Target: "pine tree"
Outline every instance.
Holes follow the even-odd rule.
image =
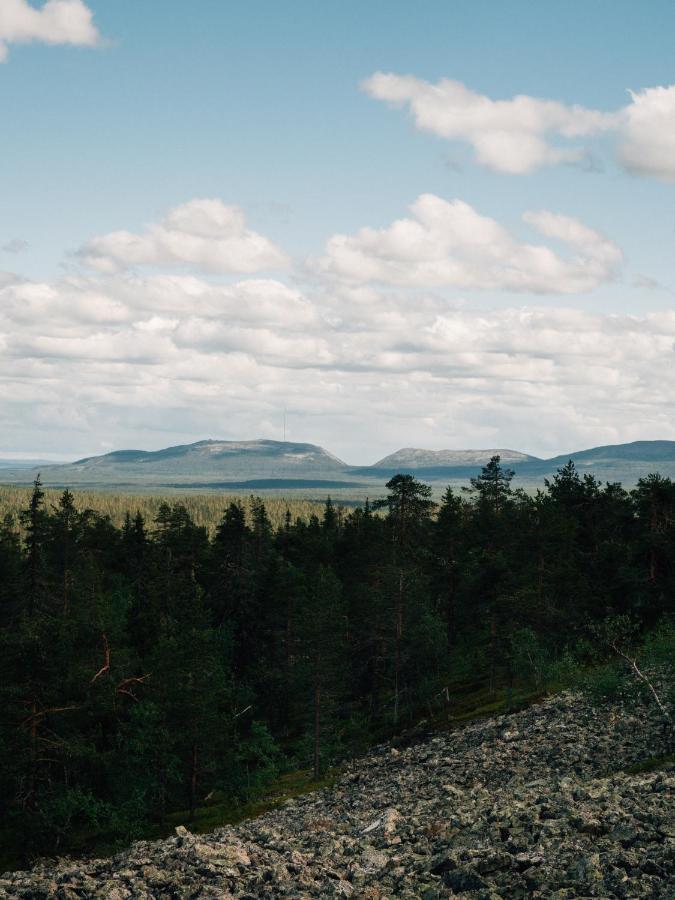
[[[344,657],[345,647],[345,613],[340,584],[332,571],[324,566],[320,566],[309,578],[304,607],[299,612],[296,636],[297,644],[296,680],[304,715],[309,721],[312,738],[312,765],[315,778],[319,777],[327,762],[327,751],[339,741],[336,732],[336,711],[345,687]]]
[[[25,547],[27,567],[27,583],[26,587],[27,607],[29,614],[33,614],[39,606],[44,596],[46,589],[44,547],[46,536],[45,532],[46,514],[44,506],[44,493],[39,473],[35,479],[28,508],[20,513],[20,520],[26,534],[25,541]]]

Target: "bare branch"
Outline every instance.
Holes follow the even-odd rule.
[[[78,705],[69,705],[69,706],[45,708],[45,709],[35,711],[25,718],[22,724],[34,726],[48,715],[69,711],[76,710],[80,708]]]
[[[106,634],[102,631],[102,636],[104,651],[104,664],[94,676],[90,679],[90,684],[92,684],[101,676],[110,671],[110,649]]]
[[[615,640],[609,644],[615,653],[625,660],[629,665],[635,674],[650,690],[658,707],[665,718],[670,721],[670,715],[658,695],[654,686],[647,676],[641,671],[637,664],[637,660],[627,655],[618,645],[617,641]]]
[[[128,696],[136,702],[138,702],[138,697],[133,692],[130,685],[142,684],[150,677],[151,673],[146,673],[145,675],[137,677],[130,677],[122,680],[116,687],[116,694],[123,694]]]

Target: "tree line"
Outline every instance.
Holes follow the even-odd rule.
[[[647,631],[672,612],[675,586],[675,483],[656,474],[641,480],[633,491],[580,474],[570,461],[534,497],[512,487],[513,474],[494,456],[466,491],[447,490],[439,505],[432,502],[430,488],[410,475],[397,475],[387,483],[387,497],[347,513],[327,500],[320,516],[293,520],[290,514],[274,529],[262,500],[229,503],[213,536],[195,522],[182,502],[162,504],[152,522],[130,512],[118,529],[107,515],[78,507],[70,490],[48,504],[38,478],[19,523],[9,514],[0,527],[0,814],[10,836],[31,854],[69,847],[82,835],[139,836],[176,808],[192,813],[212,792],[242,802],[262,791],[281,766],[312,767],[317,775],[329,764],[426,715],[450,708],[455,699],[472,692],[485,699],[541,683],[543,667],[561,660],[609,616],[621,616]]]

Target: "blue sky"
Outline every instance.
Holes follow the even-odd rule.
[[[494,102],[522,95],[612,116],[632,106],[628,93],[675,84],[672,44],[675,18],[673,3],[396,2],[284,3],[163,0],[71,0],[94,18],[61,44],[38,24],[31,43],[16,34],[28,0],[8,0],[15,8],[15,25],[0,22],[8,57],[0,67],[0,101],[4,122],[0,160],[0,271],[8,272],[0,299],[0,335],[6,356],[0,453],[75,454],[131,445],[153,447],[201,437],[276,437],[278,407],[288,405],[292,437],[324,444],[354,462],[367,462],[402,445],[463,447],[480,443],[554,454],[587,444],[674,436],[671,319],[673,308],[672,246],[675,235],[674,179],[651,163],[675,131],[675,100],[665,95],[666,114],[647,98],[636,125],[613,124],[561,142],[584,150],[580,162],[535,165],[518,175],[480,161],[470,138],[446,139],[436,127],[417,129],[407,100],[396,108],[359,86],[377,71],[415,77],[416,92],[447,78]],[[583,224],[609,242],[583,268],[603,269],[560,290],[525,273],[526,289],[475,275],[487,263],[470,246],[470,276],[392,275],[388,235],[364,250],[360,229],[389,229],[421,194],[463,203],[508,231],[514,241],[545,246],[566,260],[568,253],[557,237],[542,239],[522,213],[545,210]],[[190,257],[115,258],[114,271],[91,270],[90,242],[122,230],[138,236],[172,210],[201,197],[240,208],[248,228],[272,244],[290,260],[280,271],[267,258],[247,271]],[[163,310],[157,280],[171,275],[223,290],[244,282],[250,316],[242,325],[227,304],[203,311],[184,282]],[[301,294],[305,318],[269,316],[253,290],[259,279]],[[124,331],[159,335],[154,343],[127,358],[115,347],[131,344]],[[340,261],[328,247],[334,235],[346,235],[360,265]],[[97,303],[119,305],[114,315],[91,312]],[[570,328],[578,351],[573,362],[565,351]],[[510,343],[496,347],[494,332],[509,331]],[[413,353],[402,337],[426,336]],[[608,261],[609,244],[622,254],[620,264]],[[652,354],[661,378],[648,380]],[[630,165],[620,148],[632,141]]]

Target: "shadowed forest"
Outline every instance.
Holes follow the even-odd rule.
[[[327,501],[320,514],[272,523],[262,500],[227,505],[213,534],[181,502],[160,504],[152,520],[131,509],[119,527],[106,514],[80,507],[69,490],[47,501],[38,480],[18,518],[8,513],[0,527],[0,809],[6,845],[30,855],[76,849],[99,837],[123,840],[149,833],[177,809],[191,815],[214,795],[242,805],[261,795],[280,772],[312,767],[315,776],[387,735],[408,729],[422,718],[449,720],[467,700],[487,710],[566,681],[573,672],[612,655],[606,622],[622,622],[622,634],[639,641],[667,622],[675,589],[675,483],[653,474],[628,493],[618,484],[601,484],[568,464],[535,497],[513,488],[513,474],[495,456],[465,492],[447,491],[439,505],[430,501],[431,489],[408,474],[390,479],[386,498],[347,513]]]

